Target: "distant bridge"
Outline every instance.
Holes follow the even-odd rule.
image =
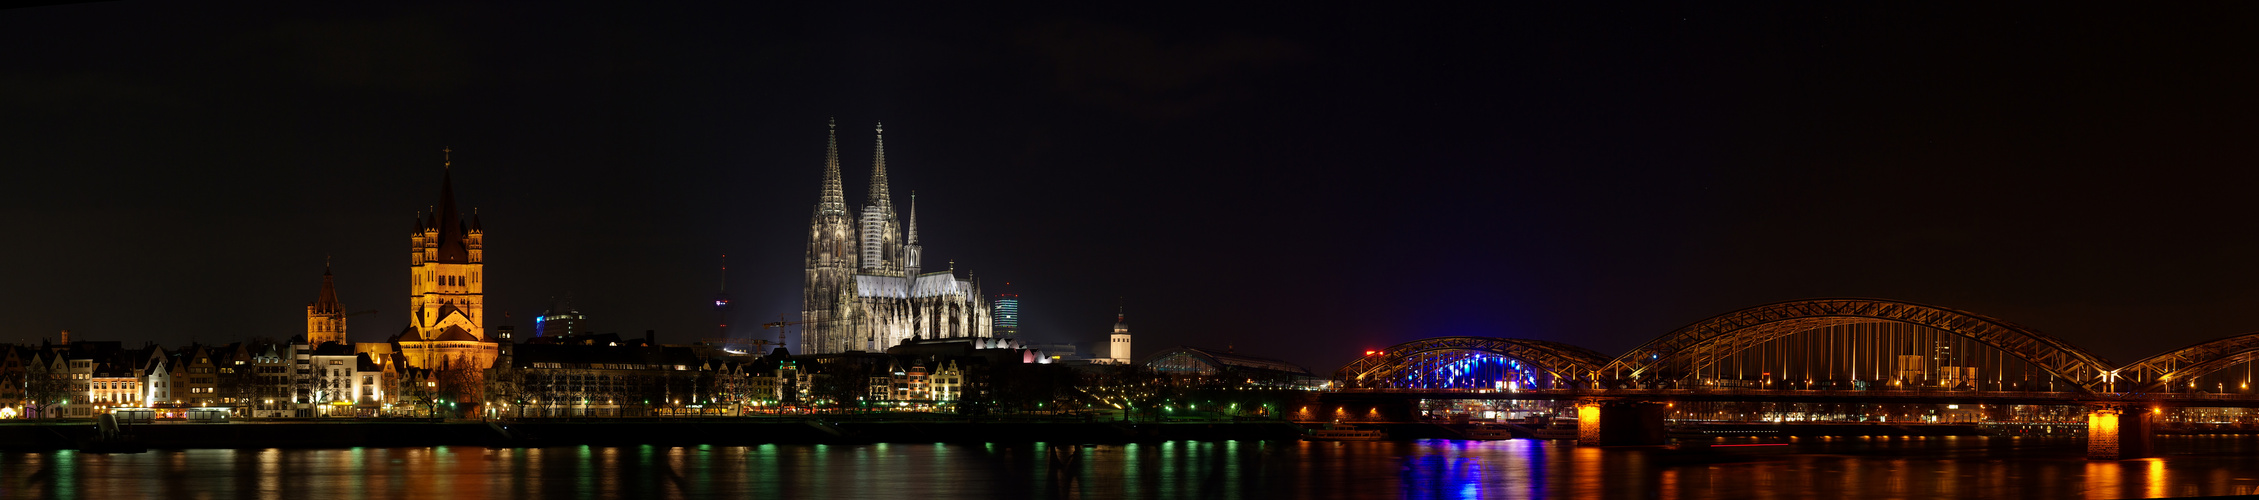
[[[1387,405],[1405,412],[1413,400],[1567,400],[1586,406],[1696,402],[1878,404],[2079,405],[2111,418],[2111,433],[2130,429],[2146,437],[2148,419],[2163,408],[2259,407],[2259,394],[2249,389],[2255,362],[2259,360],[2259,333],[2232,336],[2162,353],[2125,365],[2115,365],[2072,344],[2019,325],[1967,311],[1894,300],[1859,298],[1822,298],[1767,304],[1718,315],[1667,333],[1614,358],[1561,342],[1489,337],[1443,337],[1417,340],[1370,352],[1335,371],[1328,404]],[[2119,414],[2132,418],[2124,427],[2117,424]]]
[[[1701,387],[1914,389],[1948,384],[1978,391],[2007,390],[2133,395],[2224,389],[2248,390],[2249,368],[2259,357],[2259,332],[2234,336],[2166,352],[2120,367],[2060,339],[2001,320],[1954,309],[1883,299],[1830,298],[1779,302],[1727,313],[1677,329],[1612,359],[1585,348],[1553,341],[1483,337],[1444,337],[1416,340],[1369,353],[1333,373],[1337,387],[1348,389],[1405,388],[1465,389],[1540,388],[1697,388]]]
[[[2259,408],[2259,395],[2199,393],[2136,393],[2106,394],[2073,392],[1894,390],[1856,391],[1831,390],[1695,389],[1548,389],[1524,390],[1429,389],[1338,389],[1329,393],[1333,400],[1444,399],[1463,400],[1576,401],[1610,401],[1617,400],[1685,402],[1818,403],[1895,404],[1966,404],[2120,406],[2152,408]]]

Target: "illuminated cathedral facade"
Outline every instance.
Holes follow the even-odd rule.
[[[929,272],[922,269],[913,195],[906,214],[898,214],[889,194],[882,126],[879,130],[873,169],[865,204],[851,212],[845,200],[834,125],[828,140],[821,194],[812,216],[805,267],[802,353],[818,354],[851,351],[881,351],[911,339],[990,338],[992,326],[988,308],[975,280],[956,277],[954,266]]]
[[[490,367],[498,355],[498,344],[488,339],[487,318],[484,314],[483,231],[475,211],[466,222],[458,212],[451,183],[451,165],[450,161],[443,175],[439,203],[428,216],[418,214],[411,236],[409,326],[394,339],[405,361],[416,368],[467,367],[481,370]]]

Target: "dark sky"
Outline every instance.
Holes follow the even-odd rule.
[[[1125,300],[1140,356],[1171,345],[1224,346],[1329,372],[1363,350],[1433,335],[1483,335],[1560,340],[1615,354],[1690,322],[1743,307],[1814,296],[1883,296],[1980,312],[2048,332],[2119,363],[2202,340],[2259,330],[2259,237],[2251,224],[2259,64],[2253,6],[1970,7],[1741,9],[1698,5],[1509,2],[1498,10],[1352,10],[1290,3],[1233,10],[1109,3],[1080,10],[957,11],[859,4],[803,10],[760,3],[716,10],[604,3],[384,7],[124,2],[0,10],[0,215],[7,223],[0,341],[33,341],[67,327],[79,338],[176,343],[298,334],[329,255],[349,311],[353,338],[376,342],[406,326],[407,237],[414,213],[436,203],[443,147],[453,147],[458,203],[478,208],[488,232],[489,307],[511,312],[521,330],[556,297],[571,294],[597,329],[688,342],[709,334],[722,252],[743,326],[798,312],[806,227],[821,175],[825,119],[837,116],[851,203],[865,195],[875,122],[885,122],[893,193],[915,192],[928,269],[954,262],[991,290],[1022,293],[1029,339],[1099,342]]]

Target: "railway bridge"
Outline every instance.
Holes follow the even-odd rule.
[[[2149,453],[2148,439],[2168,412],[2259,417],[2259,396],[2249,388],[2255,360],[2259,360],[2259,333],[2232,336],[2164,352],[2129,364],[2117,365],[2064,341],[2009,322],[1961,310],[1887,299],[1821,298],[1767,304],[1718,315],[1669,332],[1630,351],[1611,357],[1571,344],[1542,340],[1463,336],[1421,339],[1370,352],[1338,369],[1311,419],[1391,420],[1416,418],[1423,401],[1557,402],[1574,405],[1580,444],[1660,444],[1664,420],[1880,421],[1939,418],[1938,407],[1955,409],[1944,416],[1998,422],[2084,420],[2091,459],[2137,458]]]

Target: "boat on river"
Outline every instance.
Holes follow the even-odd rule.
[[[1319,441],[1378,441],[1387,439],[1386,431],[1376,428],[1366,428],[1345,424],[1312,430],[1302,438],[1306,440]]]
[[[1462,434],[1467,440],[1500,440],[1515,439],[1517,435],[1514,428],[1507,424],[1482,424],[1465,430]]]
[[[1536,439],[1561,440],[1574,440],[1579,439],[1579,431],[1574,421],[1563,422],[1558,421],[1536,429],[1534,435]]]

